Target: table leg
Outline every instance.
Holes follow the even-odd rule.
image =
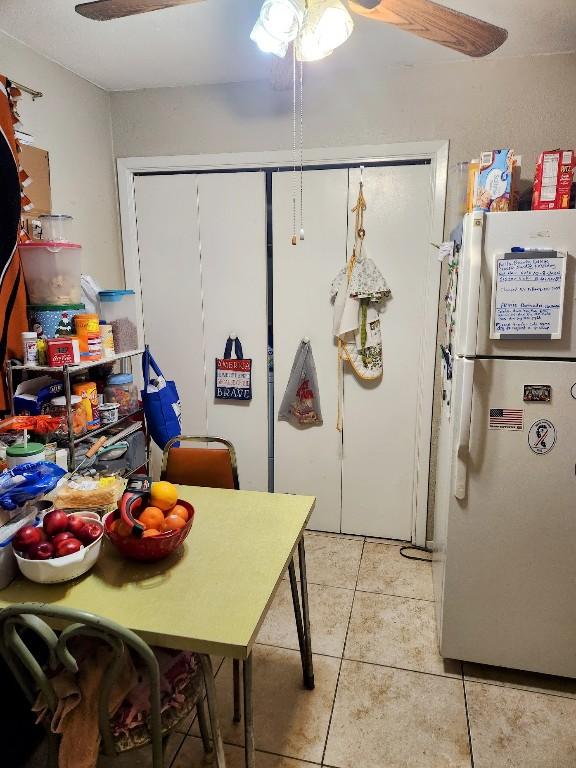
[[[209,655],[205,654],[200,654],[201,661],[206,689],[206,697],[208,706],[212,736],[217,768],[225,768],[226,764],[225,760],[224,749],[218,714],[216,690],[211,660]]]
[[[240,661],[237,659],[233,659],[233,687],[234,705],[233,722],[238,724],[241,720],[240,691]]]
[[[289,575],[291,591],[296,625],[300,652],[302,660],[304,660],[305,649],[304,638],[304,632],[302,618],[302,614],[300,606],[300,598],[296,576],[294,558],[292,558],[289,565]]]
[[[302,661],[303,666],[304,684],[307,689],[313,690],[315,686],[311,642],[311,638],[307,584],[307,579],[304,536],[302,536],[298,544],[300,573],[301,591],[302,609],[304,636],[304,651]]]
[[[253,658],[251,652],[243,663],[243,680],[244,702],[245,753],[245,764],[246,768],[255,768],[255,752],[252,691],[253,693]]]

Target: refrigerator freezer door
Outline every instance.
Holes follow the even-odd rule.
[[[576,358],[576,313],[575,309],[576,261],[576,210],[557,210],[553,211],[534,211],[484,214],[483,238],[479,237],[476,219],[483,214],[471,214],[466,217],[461,263],[455,335],[455,354],[468,356]],[[504,340],[490,339],[490,326],[492,302],[492,279],[495,254],[501,254],[510,251],[514,247],[522,247],[526,249],[548,249],[568,251],[562,331],[562,338],[557,340]],[[478,245],[481,241],[480,275],[478,275]]]
[[[527,360],[475,360],[466,496],[461,501],[452,494],[449,503],[444,579],[442,587],[441,653],[448,657],[551,674],[576,677],[576,401],[571,391],[576,383],[576,363]]]

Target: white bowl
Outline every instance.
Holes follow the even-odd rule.
[[[79,551],[63,557],[46,560],[32,560],[21,557],[15,550],[14,554],[20,571],[26,578],[37,583],[56,583],[68,581],[82,575],[92,568],[96,562],[100,553],[103,537],[103,533],[98,539],[87,546],[83,546]]]

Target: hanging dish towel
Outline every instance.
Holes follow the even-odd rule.
[[[224,357],[215,359],[215,399],[248,401],[252,399],[251,378],[252,360],[243,358],[242,346],[237,336],[234,340],[229,336],[225,346]],[[231,359],[233,345],[237,359]]]
[[[323,423],[322,418],[316,370],[310,342],[303,340],[300,344],[293,364],[287,386],[278,415],[279,420],[284,420],[298,427],[319,426]]]
[[[382,302],[392,295],[382,274],[374,261],[367,256],[364,244],[365,231],[363,225],[363,217],[366,206],[361,182],[357,204],[353,210],[356,214],[355,233],[355,243],[351,257],[347,265],[341,269],[332,282],[330,292],[331,298],[334,302],[333,332],[338,342],[338,358],[339,378],[341,378],[343,361],[348,360],[357,376],[364,380],[374,380],[379,378],[383,372],[381,330],[380,326],[379,311]],[[339,400],[338,429],[342,429],[341,404]],[[339,390],[341,399],[342,386],[340,382]]]

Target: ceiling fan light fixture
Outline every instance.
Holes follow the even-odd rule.
[[[345,43],[353,31],[354,25],[353,20],[348,11],[340,0],[310,0],[310,2],[299,37],[296,44],[296,53],[299,61],[314,61],[324,58],[332,53],[334,49]]]
[[[251,38],[264,52],[271,53],[281,57],[285,56],[289,43],[295,39],[303,23],[305,12],[305,5],[304,0],[265,0],[262,6],[259,17],[251,33]]]
[[[284,42],[269,33],[259,18],[251,31],[250,37],[252,41],[256,43],[262,52],[267,53],[272,53],[280,58],[284,58],[287,52],[288,46],[288,42]]]

